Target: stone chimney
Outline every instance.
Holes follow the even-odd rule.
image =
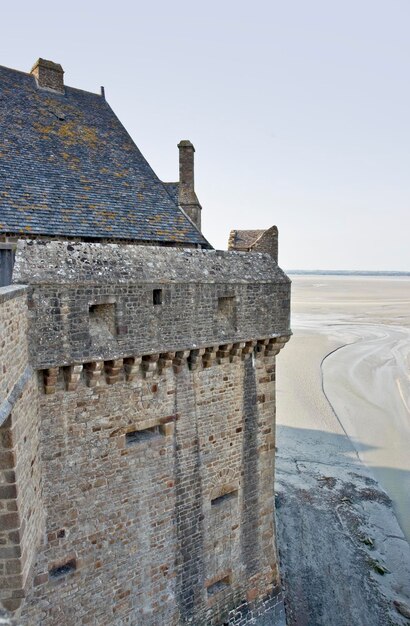
[[[179,152],[179,204],[194,223],[200,231],[201,227],[201,206],[196,195],[194,188],[194,155],[195,149],[192,143],[187,140],[183,140],[178,144]]]
[[[60,93],[64,93],[64,83],[63,79],[64,71],[60,64],[57,64],[51,61],[39,58],[31,70],[31,74],[36,78],[39,89],[40,88],[52,90]]]

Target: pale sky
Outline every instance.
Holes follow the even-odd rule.
[[[410,81],[410,0],[254,0],[250,2],[227,0],[117,1],[108,3],[92,1],[18,1],[1,4],[0,64],[28,72],[38,56],[62,63],[67,85],[98,92],[104,84],[108,101],[160,178],[168,182],[178,178],[178,140],[190,139],[196,147],[196,190],[201,202],[204,234],[216,248],[226,248],[229,229],[263,228],[278,225],[280,265],[288,269],[337,269],[410,270]]]

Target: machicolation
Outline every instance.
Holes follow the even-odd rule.
[[[65,86],[62,66],[39,58],[30,75],[0,67],[1,154],[0,159],[0,602],[21,626],[160,626],[211,626],[257,624],[285,625],[276,547],[274,519],[275,357],[289,338],[290,282],[277,263],[277,229],[232,232],[228,251],[215,251],[201,232],[201,207],[194,189],[194,146],[187,140],[179,142],[180,182],[164,184],[153,172],[102,96]]]

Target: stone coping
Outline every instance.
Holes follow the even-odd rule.
[[[290,284],[289,279],[269,254],[258,252],[248,252],[205,250],[146,246],[53,241],[19,240],[14,270],[14,275],[19,281],[33,285],[40,284],[77,285],[123,285],[151,283],[178,284],[194,283],[199,284],[253,284],[257,283]]]
[[[0,304],[10,300],[22,294],[27,291],[28,285],[22,285],[16,284],[18,285],[11,285],[0,287]]]

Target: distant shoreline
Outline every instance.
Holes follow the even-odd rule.
[[[330,275],[343,276],[372,276],[381,277],[385,276],[389,277],[402,276],[410,276],[410,271],[365,271],[357,270],[359,271],[339,270],[299,270],[285,270],[286,273],[290,275],[319,275],[326,276]]]

